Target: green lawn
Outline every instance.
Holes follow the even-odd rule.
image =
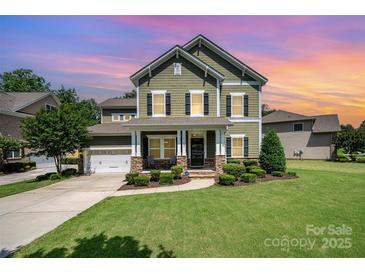
[[[234,188],[217,186],[202,190],[109,198],[101,202],[15,253],[14,257],[365,257],[365,165],[335,163],[316,161],[289,161],[289,169],[297,172],[299,179],[275,181]],[[306,225],[327,226],[332,224],[337,226],[344,225],[351,227],[353,233],[348,236],[336,236],[326,235],[320,236],[306,235]],[[313,248],[307,249],[296,246],[294,239],[308,239],[315,242]],[[277,239],[281,240],[287,236],[293,245],[286,249],[271,246]],[[323,248],[323,238],[334,238],[337,248]],[[350,238],[351,248],[344,248],[343,238]]]
[[[30,180],[27,180],[0,186],[0,198],[11,195],[17,194],[23,192],[28,191],[47,186],[48,185],[52,184],[59,181],[44,180],[39,182],[34,179]]]

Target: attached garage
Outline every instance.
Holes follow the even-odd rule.
[[[130,153],[131,155],[131,150],[124,150],[116,149],[110,148],[112,149],[94,149],[90,150],[90,158],[89,162],[90,166],[90,173],[96,173],[125,172],[129,172],[130,168],[131,158]]]

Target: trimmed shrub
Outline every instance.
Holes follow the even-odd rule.
[[[241,161],[238,159],[227,159],[227,163],[230,164],[241,164]]]
[[[57,180],[61,179],[61,175],[57,173],[53,174],[51,174],[49,178],[51,181]]]
[[[296,172],[290,171],[288,171],[287,174],[289,176],[296,176]]]
[[[61,160],[62,164],[73,165],[79,164],[78,163],[79,158],[64,158]]]
[[[285,172],[286,168],[286,161],[283,147],[277,134],[273,130],[269,130],[265,135],[263,139],[259,159],[261,167],[268,173],[272,173],[274,171],[280,171]]]
[[[249,173],[245,173],[240,176],[241,181],[248,183],[252,183],[256,182],[257,176],[256,174]]]
[[[224,164],[223,169],[224,173],[231,175],[232,175],[236,178],[237,178],[242,174],[245,172],[245,166],[238,164]]]
[[[181,165],[175,165],[171,167],[171,173],[173,174],[173,178],[176,179],[181,178],[181,175],[184,169],[185,168]]]
[[[236,179],[235,176],[228,174],[223,174],[219,176],[219,184],[224,185],[233,185]]]
[[[159,181],[161,171],[159,169],[155,169],[150,171],[151,181],[157,181],[155,182]]]
[[[254,166],[254,167],[250,169],[249,173],[251,173],[257,175],[257,177],[264,177],[266,173],[266,171],[259,167]]]
[[[36,178],[36,181],[41,181],[50,179],[51,176],[58,173],[55,172],[50,172],[42,175],[38,175]]]
[[[273,176],[278,177],[283,177],[284,176],[284,172],[280,171],[273,171],[272,174]]]
[[[358,157],[356,161],[356,162],[361,163],[365,163],[365,157]]]
[[[173,182],[174,176],[173,174],[169,172],[170,173],[161,173],[159,178],[159,182],[161,185],[172,184]]]
[[[135,179],[138,175],[139,177],[139,173],[135,172],[129,172],[131,173],[127,173],[126,176],[126,180],[128,183],[129,184],[133,184],[135,183],[134,181],[134,177]]]
[[[246,160],[243,160],[243,164],[247,167],[248,166],[258,166],[258,161],[254,159],[250,159]]]
[[[72,176],[77,175],[78,171],[74,168],[68,168],[66,169],[61,172],[61,176],[68,177]]]
[[[21,162],[7,163],[3,166],[3,170],[5,173],[18,172],[23,172],[24,170],[28,170],[36,167],[36,163],[31,161],[27,161],[29,162]]]
[[[134,180],[135,185],[140,186],[147,186],[149,184],[150,178],[150,177],[145,175],[141,175],[141,176],[134,177],[133,182]]]

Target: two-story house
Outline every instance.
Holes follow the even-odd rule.
[[[124,171],[128,170],[139,171],[149,167],[166,168],[175,163],[181,164],[186,168],[211,168],[220,173],[227,158],[258,158],[261,140],[261,108],[262,86],[268,82],[266,78],[202,35],[198,36],[182,46],[175,46],[133,74],[130,78],[137,90],[136,100],[120,99],[109,99],[101,104],[103,116],[102,124],[91,127],[90,132],[93,137],[89,148],[84,152],[86,171]]]

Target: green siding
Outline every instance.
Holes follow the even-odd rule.
[[[249,96],[249,114],[248,118],[258,118],[259,116],[259,86],[253,86],[249,85],[245,86],[234,86],[224,85],[223,87],[222,85],[221,98],[221,116],[223,117],[227,117],[226,114],[226,96],[230,94],[232,92],[245,92],[245,94]]]
[[[245,134],[249,139],[249,158],[258,158],[259,156],[259,123],[255,122],[249,123],[234,123],[234,125],[229,127],[227,131],[226,136],[228,136],[231,134]]]
[[[254,79],[247,75],[242,76],[242,71],[212,51],[208,48],[203,45],[199,48],[199,46],[197,45],[188,51],[194,55],[207,64],[211,66],[225,76],[225,80],[239,80],[254,81]]]
[[[102,110],[102,114],[103,118],[102,119],[102,123],[111,123],[112,121],[112,116],[111,118],[112,113],[129,113],[136,114],[137,112],[137,110],[135,109],[127,109],[120,108],[116,109],[104,109]]]
[[[171,117],[180,117],[185,116],[185,93],[195,89],[202,90],[209,93],[209,113],[208,117],[216,117],[216,79],[209,75],[205,77],[205,72],[190,62],[180,56],[179,60],[174,57],[164,63],[152,71],[152,76],[150,77],[147,75],[141,78],[139,82],[140,106],[140,117],[143,118],[147,117],[147,94],[152,90],[165,90],[171,94]],[[182,71],[181,75],[173,75],[173,63],[178,62],[182,63]]]
[[[89,141],[90,146],[130,146],[131,144],[131,136],[95,136]]]

